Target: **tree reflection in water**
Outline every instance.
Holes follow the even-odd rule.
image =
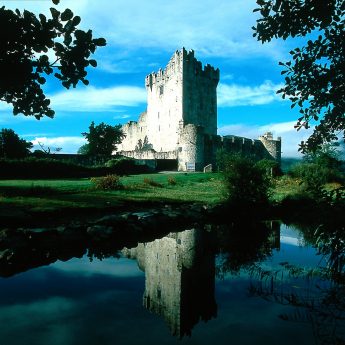
[[[319,267],[309,269],[284,262],[280,264],[281,269],[275,270],[264,270],[261,266],[256,264],[251,267],[249,271],[253,280],[250,287],[250,291],[252,295],[260,296],[267,300],[286,305],[295,306],[295,311],[291,314],[283,314],[279,316],[283,320],[299,322],[308,322],[312,324],[316,344],[345,344],[345,232],[344,223],[338,223],[333,219],[320,225],[314,224],[301,224],[297,226],[303,234],[304,240],[316,248],[321,258]]]
[[[269,301],[295,306],[296,312],[279,316],[286,321],[311,322],[317,342],[324,344],[344,344],[345,305],[344,252],[344,226],[333,227],[324,223],[322,226],[299,226],[304,235],[305,241],[315,246],[326,260],[324,265],[313,269],[295,266],[286,262],[281,264],[279,269],[269,268],[264,264],[280,247],[280,224],[276,222],[238,223],[210,225],[201,225],[182,232],[141,234],[139,238],[115,236],[112,232],[103,233],[103,237],[85,237],[83,232],[75,231],[62,239],[57,232],[26,236],[20,232],[2,233],[0,245],[0,276],[10,276],[23,271],[60,260],[65,261],[73,257],[81,257],[87,254],[90,259],[126,256],[137,260],[139,267],[145,271],[145,290],[143,296],[143,304],[148,310],[163,317],[174,335],[181,338],[186,335],[190,335],[194,326],[201,320],[206,321],[217,316],[217,305],[215,299],[215,277],[222,279],[229,274],[242,275],[250,279],[249,293]]]

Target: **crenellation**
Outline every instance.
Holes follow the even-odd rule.
[[[131,121],[123,127],[126,137],[119,146],[119,153],[131,157],[142,159],[144,154],[135,150],[139,140],[148,139],[150,151],[146,153],[146,157],[157,157],[157,153],[167,153],[169,157],[175,156],[178,170],[186,171],[188,166],[194,166],[196,170],[202,170],[205,165],[214,164],[217,149],[223,148],[231,152],[254,155],[258,157],[275,159],[280,162],[281,152],[281,139],[274,140],[272,133],[266,133],[257,140],[250,139],[234,136],[221,137],[217,136],[217,87],[220,77],[220,71],[209,64],[204,65],[195,58],[193,50],[187,51],[183,48],[174,53],[165,68],[149,74],[145,79],[145,84],[147,92],[147,111],[142,114],[137,122]]]

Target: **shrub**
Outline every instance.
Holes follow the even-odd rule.
[[[108,175],[103,177],[95,178],[91,178],[91,182],[95,185],[95,189],[100,190],[118,190],[123,188],[123,186],[121,182],[120,181],[120,177],[114,174],[110,175]]]
[[[162,184],[158,182],[153,180],[154,179],[148,178],[144,178],[143,182],[145,182],[143,183],[154,187],[158,187],[162,188],[163,186]]]
[[[255,166],[262,170],[267,176],[272,177],[281,176],[282,174],[282,172],[279,164],[277,161],[270,159],[262,159],[255,164]]]
[[[324,190],[323,186],[329,182],[341,182],[342,178],[341,174],[338,170],[328,167],[328,166],[315,163],[299,163],[293,166],[290,171],[289,174],[293,177],[300,179],[301,181],[302,190],[310,195],[313,199],[322,199],[324,196]]]
[[[173,186],[177,184],[177,182],[175,178],[176,177],[170,176],[168,176],[168,177],[167,181],[168,179],[168,184]]]
[[[96,176],[104,176],[109,170],[104,167],[88,167],[73,163],[49,158],[37,158],[31,157],[26,159],[16,160],[12,160],[0,159],[0,179],[38,179],[45,178],[43,179],[58,178],[78,178]]]
[[[228,198],[228,202],[239,207],[248,205],[259,204],[266,204],[268,200],[270,182],[265,172],[257,166],[253,160],[239,155],[232,155],[227,157],[224,163],[224,180]]]
[[[145,165],[136,165],[134,159],[125,157],[120,157],[122,158],[112,159],[110,160],[105,163],[105,166],[111,170],[114,173],[121,175],[135,174],[140,173],[144,173],[148,171],[148,167]]]

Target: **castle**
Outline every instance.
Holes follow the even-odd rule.
[[[273,140],[272,133],[267,133],[256,140],[235,136],[217,136],[217,95],[216,91],[220,76],[220,72],[208,64],[203,67],[201,62],[194,57],[194,51],[187,52],[184,48],[174,53],[165,69],[148,75],[145,80],[145,84],[147,92],[147,111],[141,114],[138,121],[131,121],[122,127],[126,137],[118,147],[118,154],[136,159],[146,163],[152,161],[157,168],[157,162],[171,162],[167,165],[180,171],[193,170],[199,171],[211,164],[215,164],[216,151],[220,149],[254,156],[260,159],[267,158],[274,159],[280,162],[281,156],[281,139]]]
[[[150,242],[138,243],[135,247],[122,249],[122,254],[129,258],[137,260],[138,266],[145,274],[145,290],[143,296],[143,306],[151,312],[160,316],[165,320],[173,336],[181,338],[191,334],[192,330],[201,320],[205,322],[217,317],[217,304],[215,296],[216,260],[215,244],[218,242],[214,232],[199,228],[193,228],[180,232],[172,232],[162,238],[156,239]],[[280,249],[280,222],[272,222],[265,225],[271,229],[266,245],[273,249]],[[251,242],[250,237],[244,241]]]

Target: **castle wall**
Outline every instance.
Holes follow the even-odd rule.
[[[145,82],[147,91],[147,133],[149,141],[153,145],[153,149],[157,151],[175,151],[178,140],[178,134],[179,124],[182,120],[182,97],[183,75],[183,52],[177,50],[172,57],[164,70],[160,70],[156,73],[152,73],[147,77]]]
[[[123,131],[126,135],[121,144],[118,145],[118,151],[129,151],[134,150],[137,144],[139,139],[143,141],[144,141],[144,139],[147,134],[147,112],[143,112],[140,116],[138,122],[134,121],[131,121],[123,125],[122,128]]]
[[[275,160],[280,164],[281,162],[281,137],[279,137],[275,140],[274,141],[272,133],[269,132],[259,137],[259,139],[271,157],[271,158]]]
[[[180,138],[178,154],[178,170],[185,171],[187,168],[187,164],[190,163],[195,164],[195,170],[201,170],[204,165],[204,131],[203,127],[197,126],[191,124],[187,124],[181,129],[180,134]]]
[[[119,153],[125,156],[137,159],[178,159],[178,170],[186,171],[188,167],[194,166],[195,170],[202,171],[207,164],[215,164],[216,153],[218,149],[223,149],[229,152],[236,152],[241,154],[255,156],[259,159],[268,158],[277,160],[280,164],[281,154],[281,139],[273,140],[272,133],[267,133],[256,140],[233,136],[217,137],[217,97],[216,90],[219,80],[219,70],[207,65],[203,68],[201,62],[196,59],[193,51],[187,52],[184,48],[174,53],[165,69],[150,74],[146,77],[145,82],[147,93],[147,112],[143,113],[137,122],[132,121],[122,126],[126,137],[118,147]],[[135,150],[139,140],[143,141],[147,139],[146,144],[153,150]]]
[[[192,124],[204,127],[204,134],[217,135],[217,97],[216,90],[219,80],[219,69],[214,69],[211,65],[206,65],[203,70],[202,63],[194,58],[194,51],[187,52],[183,50],[184,57],[183,62],[183,119],[185,124]]]

